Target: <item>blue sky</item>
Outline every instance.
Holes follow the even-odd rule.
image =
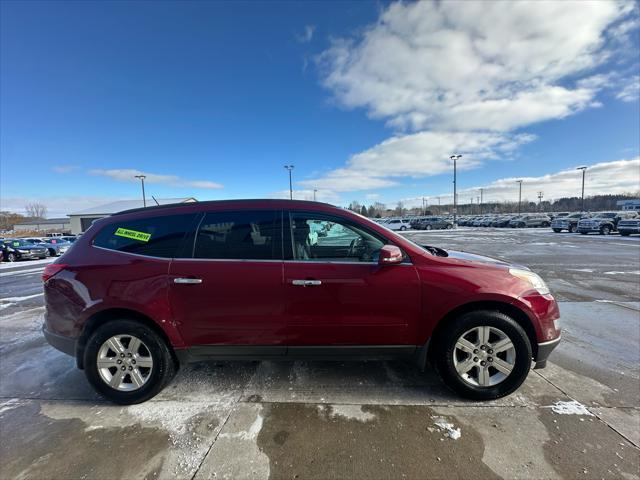
[[[591,166],[590,193],[639,190],[640,146],[638,5],[598,2],[533,9],[522,2],[513,8],[461,2],[406,4],[363,2],[30,2],[1,3],[0,208],[19,211],[27,201],[39,200],[48,205],[50,216],[64,214],[110,200],[138,197],[139,186],[132,177],[138,171],[148,175],[147,192],[158,197],[194,196],[203,199],[282,196],[289,185],[284,164],[294,164],[294,188],[299,198],[309,197],[317,187],[319,199],[345,205],[352,200],[415,203],[420,196],[447,195],[452,188],[448,154],[462,151],[459,186],[465,196],[474,196],[473,188],[484,186],[495,199],[511,198],[513,178],[525,178],[530,191],[544,190],[548,198],[578,193],[571,169],[583,164]]]

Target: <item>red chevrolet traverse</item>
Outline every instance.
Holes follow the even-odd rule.
[[[346,359],[410,357],[422,368],[432,363],[448,386],[465,397],[482,400],[510,395],[525,380],[533,360],[539,369],[560,339],[558,306],[542,279],[528,269],[484,257],[418,245],[363,217],[329,205],[313,202],[273,200],[236,200],[160,206],[126,211],[96,221],[67,253],[46,267],[43,275],[46,306],[44,334],[50,344],[73,357],[97,391],[118,404],[145,402],[165,387],[181,364],[207,359],[270,359],[281,358]]]

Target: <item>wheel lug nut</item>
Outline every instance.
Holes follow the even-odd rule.
[[[127,354],[128,357],[132,357],[132,354],[130,353]]]
[[[117,362],[119,364],[123,363],[122,362],[122,360],[118,359]]]
[[[478,358],[476,357],[474,357],[473,361],[476,362],[478,361]]]
[[[124,366],[122,366],[121,369],[121,370],[125,371],[123,370],[126,370],[126,367]]]
[[[134,367],[130,366],[127,368],[131,371],[133,368]]]
[[[125,357],[124,353],[121,353],[120,355],[123,359]]]
[[[489,349],[488,352],[489,354],[493,354],[493,350],[491,349]]]
[[[475,354],[479,353],[478,352],[478,349],[474,349],[473,352]]]
[[[493,362],[493,358],[491,357],[489,357],[488,360],[489,362]]]
[[[479,348],[481,348],[481,350],[485,350],[486,346],[485,348],[485,345],[483,345]]]
[[[131,361],[132,364],[136,364],[136,361],[134,360]]]
[[[481,366],[485,366],[486,364],[485,360],[484,362],[483,360],[481,363]]]

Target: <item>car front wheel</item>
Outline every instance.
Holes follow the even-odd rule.
[[[10,262],[15,262],[17,259],[15,254],[13,253],[9,253],[7,256],[7,261]]]
[[[575,225],[571,225],[568,230],[570,234],[571,233],[575,233],[577,231],[577,227]]]
[[[89,382],[101,395],[116,403],[126,405],[141,403],[153,397],[162,390],[175,374],[176,366],[168,345],[154,330],[140,323],[129,320],[114,320],[101,325],[89,338],[84,353],[85,374]]]
[[[432,226],[430,225],[426,225],[425,230],[431,230],[432,228]]]
[[[462,315],[445,328],[435,341],[435,362],[438,372],[447,386],[464,397],[476,400],[492,400],[511,394],[524,382],[530,370],[532,358],[532,348],[526,333],[511,317],[496,311],[476,311]]]
[[[608,235],[611,233],[611,229],[610,227],[605,225],[600,229],[600,233],[603,235]]]
[[[556,233],[561,233],[562,230],[558,228],[555,228],[552,230]]]

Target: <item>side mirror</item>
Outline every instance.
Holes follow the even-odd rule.
[[[403,254],[401,250],[397,246],[391,245],[385,245],[380,249],[378,263],[380,265],[389,265],[398,264],[403,261]]]

